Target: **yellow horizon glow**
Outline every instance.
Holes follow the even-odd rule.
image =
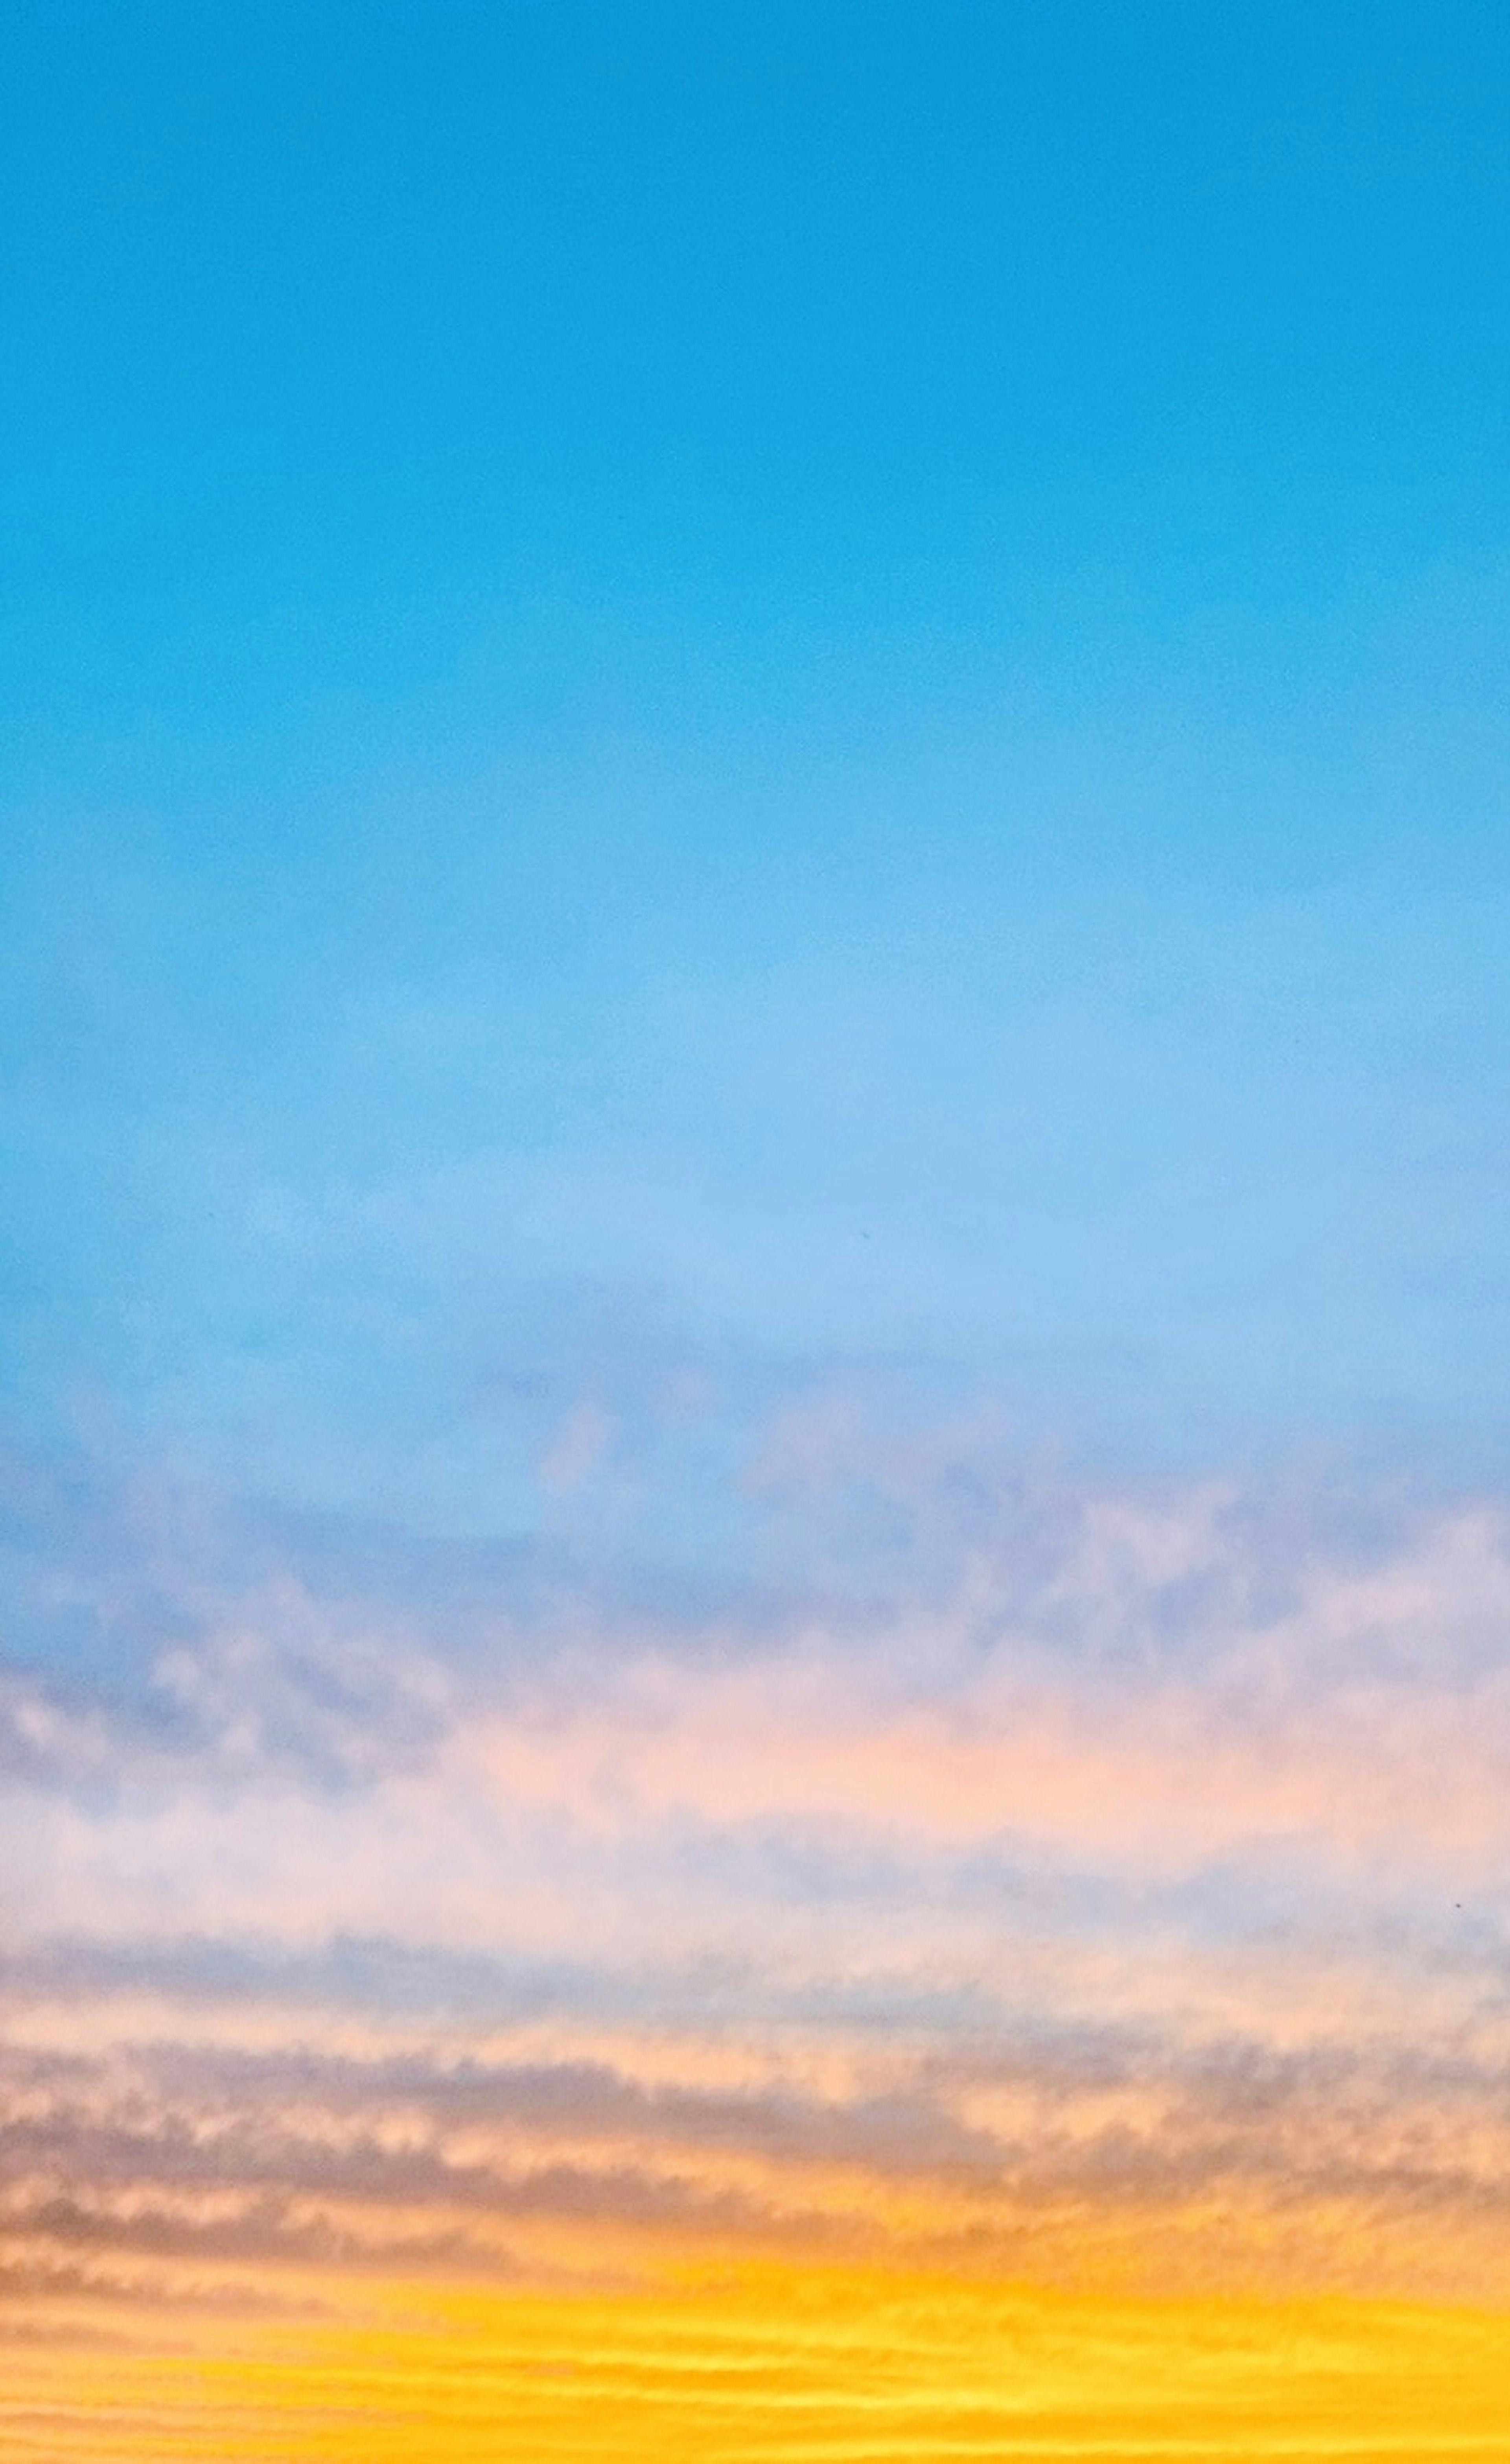
[[[121,2312],[100,2321],[91,2342],[45,2336],[5,2344],[0,2451],[16,2464],[980,2464],[994,2456],[1048,2464],[1087,2457],[1175,2464],[1251,2458],[1253,2464],[1421,2464],[1510,2454],[1510,2315],[1355,2299],[1114,2299],[916,2276],[769,2266],[682,2275],[651,2289],[609,2294],[386,2286],[361,2321],[198,2318],[132,2328]]]

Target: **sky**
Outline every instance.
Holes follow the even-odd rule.
[[[959,2458],[1493,2457],[1510,2439],[1510,863],[1504,671],[1510,646],[1510,29],[1481,4],[1040,6],[431,0],[58,0],[0,33],[0,2442],[24,2464],[560,2463],[959,2464]]]

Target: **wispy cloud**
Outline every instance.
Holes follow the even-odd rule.
[[[1017,1464],[994,1422],[886,1436],[846,1403],[775,1419],[748,1459],[753,1494],[893,1510],[910,1534],[866,1603],[848,1582],[652,1613],[638,1575],[536,1590],[507,1568],[487,1610],[475,1556],[452,1560],[466,1614],[339,1553],[252,1551],[229,1525],[151,1521],[155,1624],[136,1588],[114,1663],[83,1654],[66,1678],[15,1662],[5,1676],[6,2058],[0,2073],[1,2255],[15,2301],[210,2299],[415,2274],[504,2282],[640,2280],[680,2254],[830,2256],[1084,2283],[1311,2286],[1500,2296],[1510,2285],[1503,2087],[1510,2062],[1510,1943],[1498,1886],[1510,1838],[1510,1527],[1497,1507],[1354,1489],[1300,1514],[1281,1485],[1092,1483]]]

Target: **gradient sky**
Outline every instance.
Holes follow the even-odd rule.
[[[0,34],[0,2435],[26,2464],[616,2458],[780,2464],[1086,2455],[1502,2456],[1510,2437],[1510,844],[1509,26],[1487,6],[767,6],[59,0]]]

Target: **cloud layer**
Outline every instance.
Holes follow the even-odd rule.
[[[628,2287],[680,2264],[832,2262],[1094,2289],[1319,2291],[1502,2299],[1510,2293],[1506,1859],[1510,1844],[1510,1526],[1494,1504],[1339,1488],[1301,1509],[1284,1485],[1101,1484],[1027,1468],[981,1426],[900,1441],[829,1405],[774,1420],[745,1477],[763,1511],[832,1529],[888,1514],[900,1535],[867,1599],[843,1556],[787,1594],[744,1581],[702,1598],[464,1548],[413,1568],[341,1537],[257,1533],[199,1499],[74,1495],[30,1525],[16,1593],[92,1629],[72,1658],[13,1655],[3,1681],[6,2044],[0,2075],[0,2251],[10,2312],[81,2332],[103,2304],[276,2311],[385,2280]],[[51,1569],[80,1519],[98,1534],[65,1600]]]

